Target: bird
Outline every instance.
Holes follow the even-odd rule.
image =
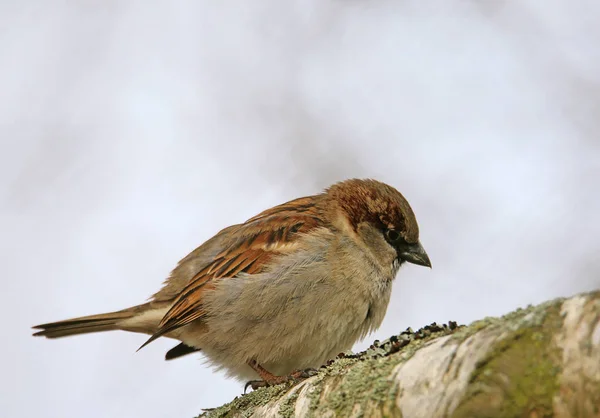
[[[404,196],[392,186],[373,179],[348,179],[334,184],[317,194],[292,200],[266,210],[242,223],[226,227],[179,261],[159,290],[146,303],[113,312],[80,317],[34,326],[34,335],[53,339],[82,334],[120,330],[150,335],[140,349],[160,337],[171,338],[181,342],[166,353],[165,358],[171,360],[200,351],[215,370],[223,370],[228,377],[250,381],[252,387],[269,386],[307,377],[306,371],[313,370],[346,351],[382,324],[390,299],[392,284],[402,264],[410,263],[431,268],[431,262],[419,239],[419,228],[413,211]]]

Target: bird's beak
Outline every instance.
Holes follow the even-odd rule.
[[[431,263],[429,258],[423,247],[420,242],[413,244],[409,244],[408,246],[403,248],[399,254],[399,258],[413,264],[429,267],[431,268]]]

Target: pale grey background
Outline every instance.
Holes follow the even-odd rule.
[[[360,346],[403,329],[453,319],[464,323],[554,297],[599,288],[600,180],[600,3],[596,1],[284,1],[81,1],[0,1],[0,207],[2,292],[1,415],[8,417],[189,417],[239,395],[243,386],[209,370],[198,355],[167,363],[162,356],[174,343],[162,339],[135,354],[144,336],[117,332],[53,341],[29,337],[31,324],[111,310],[142,302],[158,288],[178,259],[221,228],[288,199],[317,192],[340,178],[373,176],[394,185],[407,196],[417,215],[434,270],[408,266],[400,271],[384,326]]]

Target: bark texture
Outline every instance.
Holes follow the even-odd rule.
[[[431,325],[415,333],[408,330],[381,343],[376,343],[365,352],[340,358],[320,370],[319,374],[294,386],[286,385],[263,389],[236,398],[230,404],[202,413],[202,417],[385,417],[428,418],[521,417],[600,418],[600,290],[515,311],[500,318],[487,318],[465,327]]]

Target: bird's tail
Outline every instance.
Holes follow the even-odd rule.
[[[34,326],[33,328],[40,330],[32,335],[37,336],[43,336],[49,338],[58,338],[81,334],[109,331],[121,329],[118,325],[119,322],[131,318],[137,314],[139,306],[118,311],[94,315],[79,317],[56,322],[48,323]]]

